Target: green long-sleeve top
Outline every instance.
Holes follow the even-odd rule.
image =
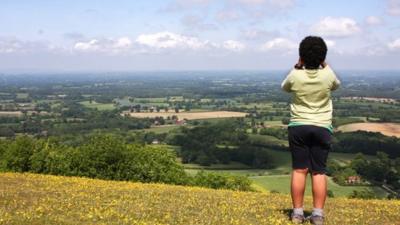
[[[332,113],[333,109],[331,97],[331,92],[337,89],[340,85],[340,81],[330,67],[327,65],[325,68],[312,70],[304,69],[293,69],[287,76],[281,85],[282,89],[288,92],[292,93],[292,100],[290,107],[291,118],[288,126],[307,125],[314,125],[324,127],[333,132],[332,121]]]

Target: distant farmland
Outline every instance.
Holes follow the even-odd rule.
[[[379,132],[385,135],[389,136],[393,136],[400,137],[400,124],[396,123],[351,123],[353,124],[348,124],[340,126],[338,130],[345,132],[351,132],[359,130],[366,131],[375,132]]]
[[[15,117],[19,117],[23,115],[24,114],[20,111],[0,111],[0,116],[4,116]]]
[[[180,113],[172,112],[138,112],[128,113],[130,117],[147,118],[163,117],[165,118],[174,116],[174,115],[178,117],[179,120],[185,119],[190,120],[202,119],[221,118],[242,117],[246,117],[247,113],[238,112],[224,111],[210,111],[208,112],[178,112]]]

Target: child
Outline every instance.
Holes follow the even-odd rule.
[[[322,38],[313,36],[308,36],[300,42],[299,52],[300,58],[294,69],[291,71],[281,85],[283,90],[292,93],[292,102],[290,106],[291,118],[288,126],[289,146],[292,157],[292,163],[291,192],[293,207],[293,211],[291,215],[291,220],[296,223],[301,223],[305,221],[303,210],[303,200],[307,174],[309,171],[312,175],[313,211],[310,220],[312,224],[322,225],[324,221],[323,209],[327,192],[326,164],[331,145],[331,136],[333,132],[332,121],[332,101],[330,97],[331,91],[335,90],[339,87],[340,83],[335,74],[325,62],[327,51],[327,46]]]

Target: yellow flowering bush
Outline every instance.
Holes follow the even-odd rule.
[[[6,173],[0,173],[0,224],[28,224],[32,225],[41,224],[130,224],[144,225],[179,224],[185,225],[198,224],[215,224],[222,225],[226,224],[249,225],[269,224],[273,225],[286,224],[291,224],[288,219],[291,206],[290,196],[281,194],[246,192],[202,188],[160,184],[148,184],[118,181],[108,181],[82,178],[32,174]],[[326,216],[326,224],[346,225],[363,224],[400,224],[400,200],[369,200],[338,198],[327,199],[325,212]],[[305,197],[305,209],[311,209],[313,200],[309,197]]]

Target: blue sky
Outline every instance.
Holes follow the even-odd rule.
[[[154,70],[266,70],[285,69],[292,66],[298,58],[297,47],[302,38],[308,35],[319,35],[325,39],[329,47],[328,62],[333,66],[340,69],[380,69],[399,70],[400,42],[400,0],[355,0],[351,1],[283,0],[162,0],[133,1],[123,0],[116,1],[106,0],[65,1],[57,0],[2,0],[0,4],[0,71],[101,71]]]

